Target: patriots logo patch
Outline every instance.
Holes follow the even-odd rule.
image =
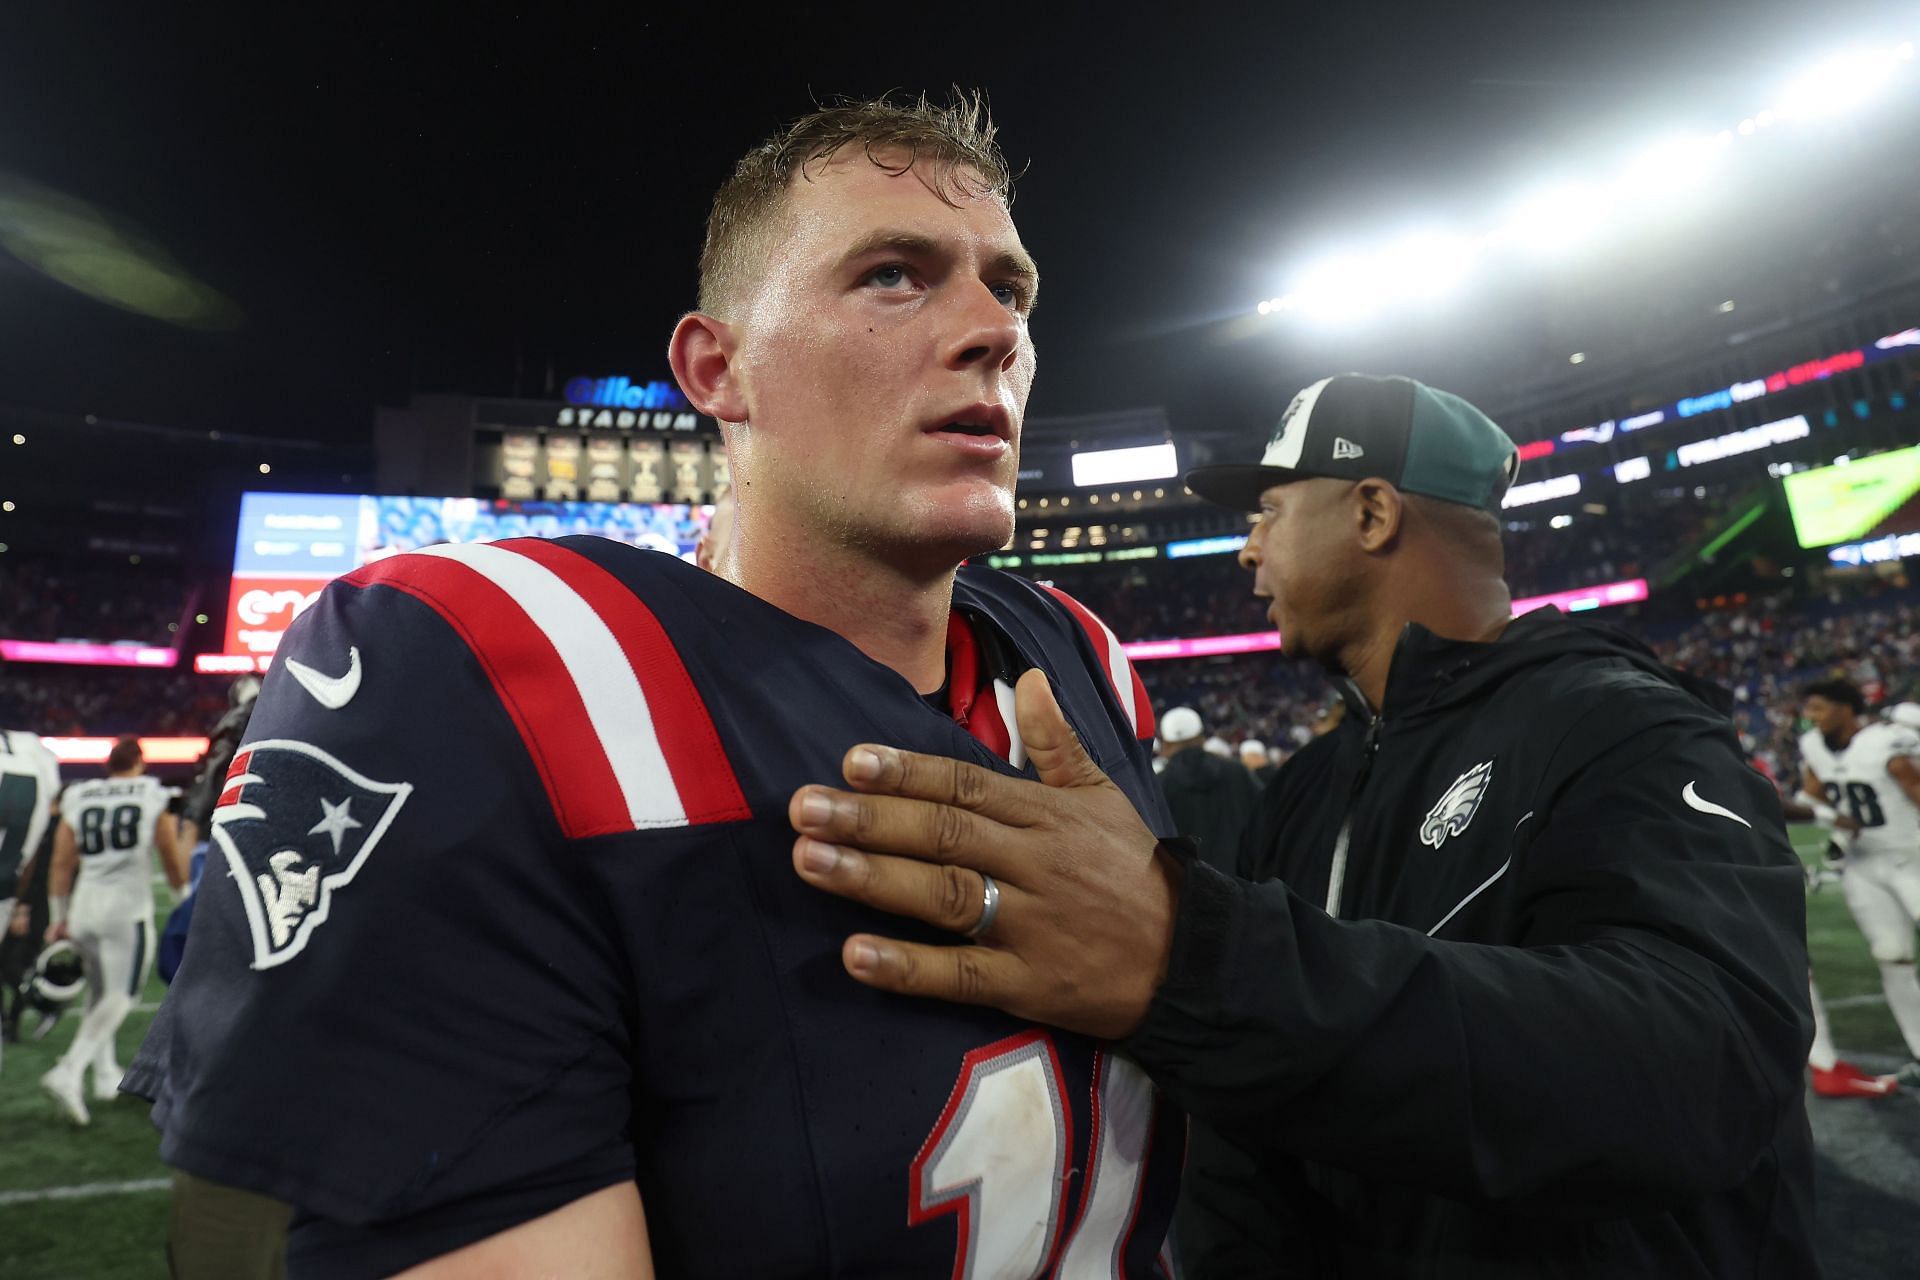
[[[1493,761],[1489,760],[1471,769],[1457,779],[1440,798],[1426,816],[1420,831],[1421,842],[1437,850],[1448,838],[1460,835],[1472,821],[1489,786]]]
[[[266,740],[247,745],[233,760],[220,801],[211,818],[211,838],[225,856],[229,871],[239,886],[254,945],[254,969],[266,969],[295,958],[328,916],[333,895],[347,886],[384,835],[413,789],[409,783],[384,783],[369,779],[312,744],[291,740]]]

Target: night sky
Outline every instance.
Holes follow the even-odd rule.
[[[1341,334],[1245,323],[1245,312],[1324,246],[1412,216],[1473,220],[1541,173],[1572,170],[1659,127],[1736,121],[1802,61],[1849,37],[1913,38],[1913,5],[1709,3],[1528,3],[1199,6],[985,6],[793,7],[785,18],[747,18],[761,6],[675,6],[462,6],[319,6],[306,19],[262,15],[283,6],[10,3],[0,14],[0,174],[83,201],[237,306],[229,327],[197,331],[112,309],[0,254],[0,401],[180,426],[363,441],[376,403],[402,403],[410,390],[540,395],[549,377],[612,373],[664,377],[666,335],[692,294],[706,203],[738,153],[819,97],[962,84],[986,88],[1022,181],[1014,215],[1047,280],[1035,328],[1042,370],[1030,412],[1057,414],[1164,403],[1180,428],[1257,426],[1302,382],[1344,365],[1441,377],[1476,344],[1469,384],[1495,378],[1469,308]],[[1543,349],[1576,341],[1620,302],[1617,269],[1585,288],[1492,293],[1478,300],[1490,333],[1529,334]],[[1702,299],[1741,284],[1732,258],[1703,267]],[[1913,113],[1892,142],[1911,183]]]

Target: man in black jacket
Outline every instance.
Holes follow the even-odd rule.
[[[830,820],[794,820],[805,836],[848,848],[831,874],[801,874],[821,887],[978,937],[974,946],[933,947],[856,935],[842,953],[852,977],[893,991],[986,1003],[1117,1040],[1195,1120],[1194,1209],[1204,1221],[1196,1275],[1813,1277],[1811,1147],[1800,1072],[1809,1039],[1801,878],[1771,787],[1743,762],[1721,695],[1665,668],[1632,639],[1545,610],[1512,620],[1495,513],[1518,465],[1513,443],[1470,404],[1405,379],[1341,375],[1296,397],[1259,466],[1203,469],[1188,480],[1203,497],[1261,513],[1243,556],[1291,655],[1313,657],[1344,682],[1350,715],[1282,768],[1244,851],[1253,881],[1223,875],[1130,823],[1039,681],[1022,682],[1018,720],[1042,784],[999,779],[880,746],[851,750]],[[997,913],[982,924],[982,871],[995,877]]]
[[[1199,714],[1190,707],[1172,707],[1160,719],[1160,735],[1165,766],[1158,778],[1176,829],[1196,840],[1199,855],[1218,869],[1233,875],[1239,873],[1238,858],[1245,830],[1259,802],[1260,786],[1245,767],[1204,750],[1205,729]]]

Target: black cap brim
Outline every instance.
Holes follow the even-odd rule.
[[[1227,464],[1196,468],[1185,475],[1185,485],[1205,501],[1236,511],[1251,513],[1259,510],[1261,496],[1268,488],[1306,478],[1303,473],[1289,469],[1258,464]]]

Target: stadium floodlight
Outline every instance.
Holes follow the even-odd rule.
[[[1612,195],[1588,184],[1568,183],[1543,190],[1523,200],[1495,233],[1496,240],[1513,243],[1525,251],[1541,257],[1558,257],[1594,237],[1611,212]]]
[[[1376,251],[1350,253],[1301,274],[1290,292],[1260,301],[1256,309],[1263,318],[1294,311],[1320,319],[1352,320],[1386,308],[1394,302],[1439,298],[1461,286],[1478,260],[1508,249],[1550,260],[1562,258],[1590,241],[1627,211],[1655,212],[1676,207],[1675,193],[1704,191],[1731,151],[1777,126],[1817,120],[1860,108],[1888,87],[1915,60],[1912,40],[1896,44],[1852,49],[1827,58],[1788,83],[1778,100],[1724,129],[1671,136],[1606,172],[1538,191],[1515,204],[1486,232],[1461,238],[1415,236]]]
[[[1800,119],[1831,115],[1855,108],[1867,100],[1887,82],[1905,59],[1895,48],[1855,49],[1830,57],[1792,81],[1773,111],[1779,118]]]
[[[1303,274],[1289,294],[1295,307],[1321,319],[1337,321],[1359,318],[1371,312],[1381,300],[1383,273],[1379,261],[1356,255],[1326,261]]]
[[[1715,162],[1733,141],[1732,131],[1719,134],[1671,137],[1655,144],[1629,162],[1617,182],[1623,198],[1657,191],[1664,198],[1676,192],[1700,187],[1710,174]],[[1640,201],[1642,207],[1663,207],[1667,200]]]
[[[1439,233],[1426,232],[1407,236],[1389,248],[1383,256],[1381,264],[1382,284],[1391,292],[1410,299],[1421,300],[1443,297],[1458,288],[1471,269],[1474,247],[1463,239]]]

